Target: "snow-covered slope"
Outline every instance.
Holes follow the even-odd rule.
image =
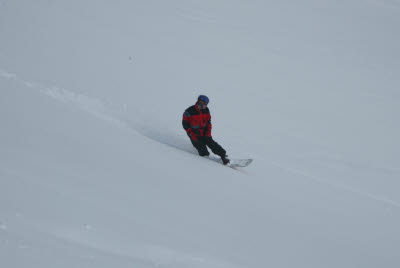
[[[0,267],[325,267],[398,267],[400,263],[400,162],[399,91],[400,3],[396,1],[152,1],[19,1],[1,0],[0,8]],[[208,94],[213,118],[213,137],[234,157],[251,157],[255,159],[250,167],[235,170],[197,156],[181,127],[181,114],[201,93]]]

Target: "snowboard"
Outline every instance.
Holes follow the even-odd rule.
[[[230,162],[225,166],[232,167],[245,167],[252,163],[253,159],[230,159]],[[213,157],[215,156],[210,156],[209,159],[217,162],[221,164],[223,164],[221,159],[219,158]]]
[[[254,159],[230,159],[230,161],[227,165],[227,166],[232,167],[245,167],[251,164],[253,160]]]

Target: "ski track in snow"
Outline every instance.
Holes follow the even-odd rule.
[[[177,12],[177,15],[181,17],[185,20],[187,20],[201,24],[207,24],[216,26],[221,25],[226,26],[232,28],[240,27],[241,25],[236,23],[228,22],[222,18],[218,17],[215,14],[214,16],[209,14],[209,11],[205,10],[197,9],[190,8],[181,6],[176,8]]]
[[[127,118],[127,105],[118,105],[81,94],[73,93],[75,92],[56,86],[47,86],[20,78],[17,74],[0,69],[0,76],[4,79],[12,80],[22,84],[29,88],[35,89],[47,96],[64,103],[70,103],[102,120],[106,121],[120,127],[126,128],[136,132],[154,141],[176,149],[190,153],[195,154],[194,150],[190,144],[185,144],[183,138],[179,136],[177,137],[172,133],[160,133],[159,131],[140,122],[135,122]],[[400,208],[400,204],[391,200],[374,195],[367,192],[356,190],[342,184],[334,183],[306,173],[297,169],[286,166],[274,161],[265,160],[275,166],[288,171],[292,173],[336,189],[338,189],[377,201],[393,207]],[[245,171],[241,173],[248,175]]]
[[[267,160],[269,163],[279,168],[290,172],[294,174],[299,175],[305,178],[309,179],[318,183],[321,184],[327,185],[333,188],[349,192],[358,196],[364,197],[370,199],[371,199],[380,203],[384,203],[385,205],[389,205],[396,208],[400,208],[400,204],[391,200],[374,195],[367,192],[356,190],[349,187],[345,185],[337,183],[334,183],[322,178],[308,174],[302,171],[295,168],[285,166],[277,162],[269,160]]]
[[[215,24],[219,22],[218,18],[209,15],[205,12],[200,11],[202,10],[196,10],[188,8],[182,7],[178,7],[180,8],[177,8],[179,15],[187,19],[203,23],[206,23]]]
[[[105,243],[97,243],[91,244],[74,235],[68,236],[64,234],[50,233],[55,239],[60,239],[69,244],[73,244],[77,246],[94,250],[104,254],[110,254],[132,260],[136,263],[140,263],[146,267],[196,267],[225,268],[239,268],[239,267],[224,261],[216,259],[211,256],[199,256],[202,254],[197,254],[189,253],[159,245],[139,245],[131,244],[128,251],[125,249],[118,249],[115,245],[109,246]],[[103,244],[103,246],[99,246],[99,244]]]

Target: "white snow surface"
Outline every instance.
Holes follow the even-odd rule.
[[[0,268],[155,267],[167,268],[316,267],[400,267],[400,0],[348,0],[344,1],[296,0],[217,0],[136,0],[98,1],[0,0]],[[181,125],[182,112],[194,102],[199,94],[209,95],[214,139],[224,147],[232,158],[254,158],[253,163],[246,168],[233,169],[197,156]]]

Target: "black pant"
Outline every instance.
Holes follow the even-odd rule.
[[[210,148],[213,153],[221,157],[226,155],[226,151],[216,142],[210,137],[198,136],[196,141],[191,140],[193,146],[197,149],[200,156],[207,156],[210,154],[207,149],[207,145]]]

